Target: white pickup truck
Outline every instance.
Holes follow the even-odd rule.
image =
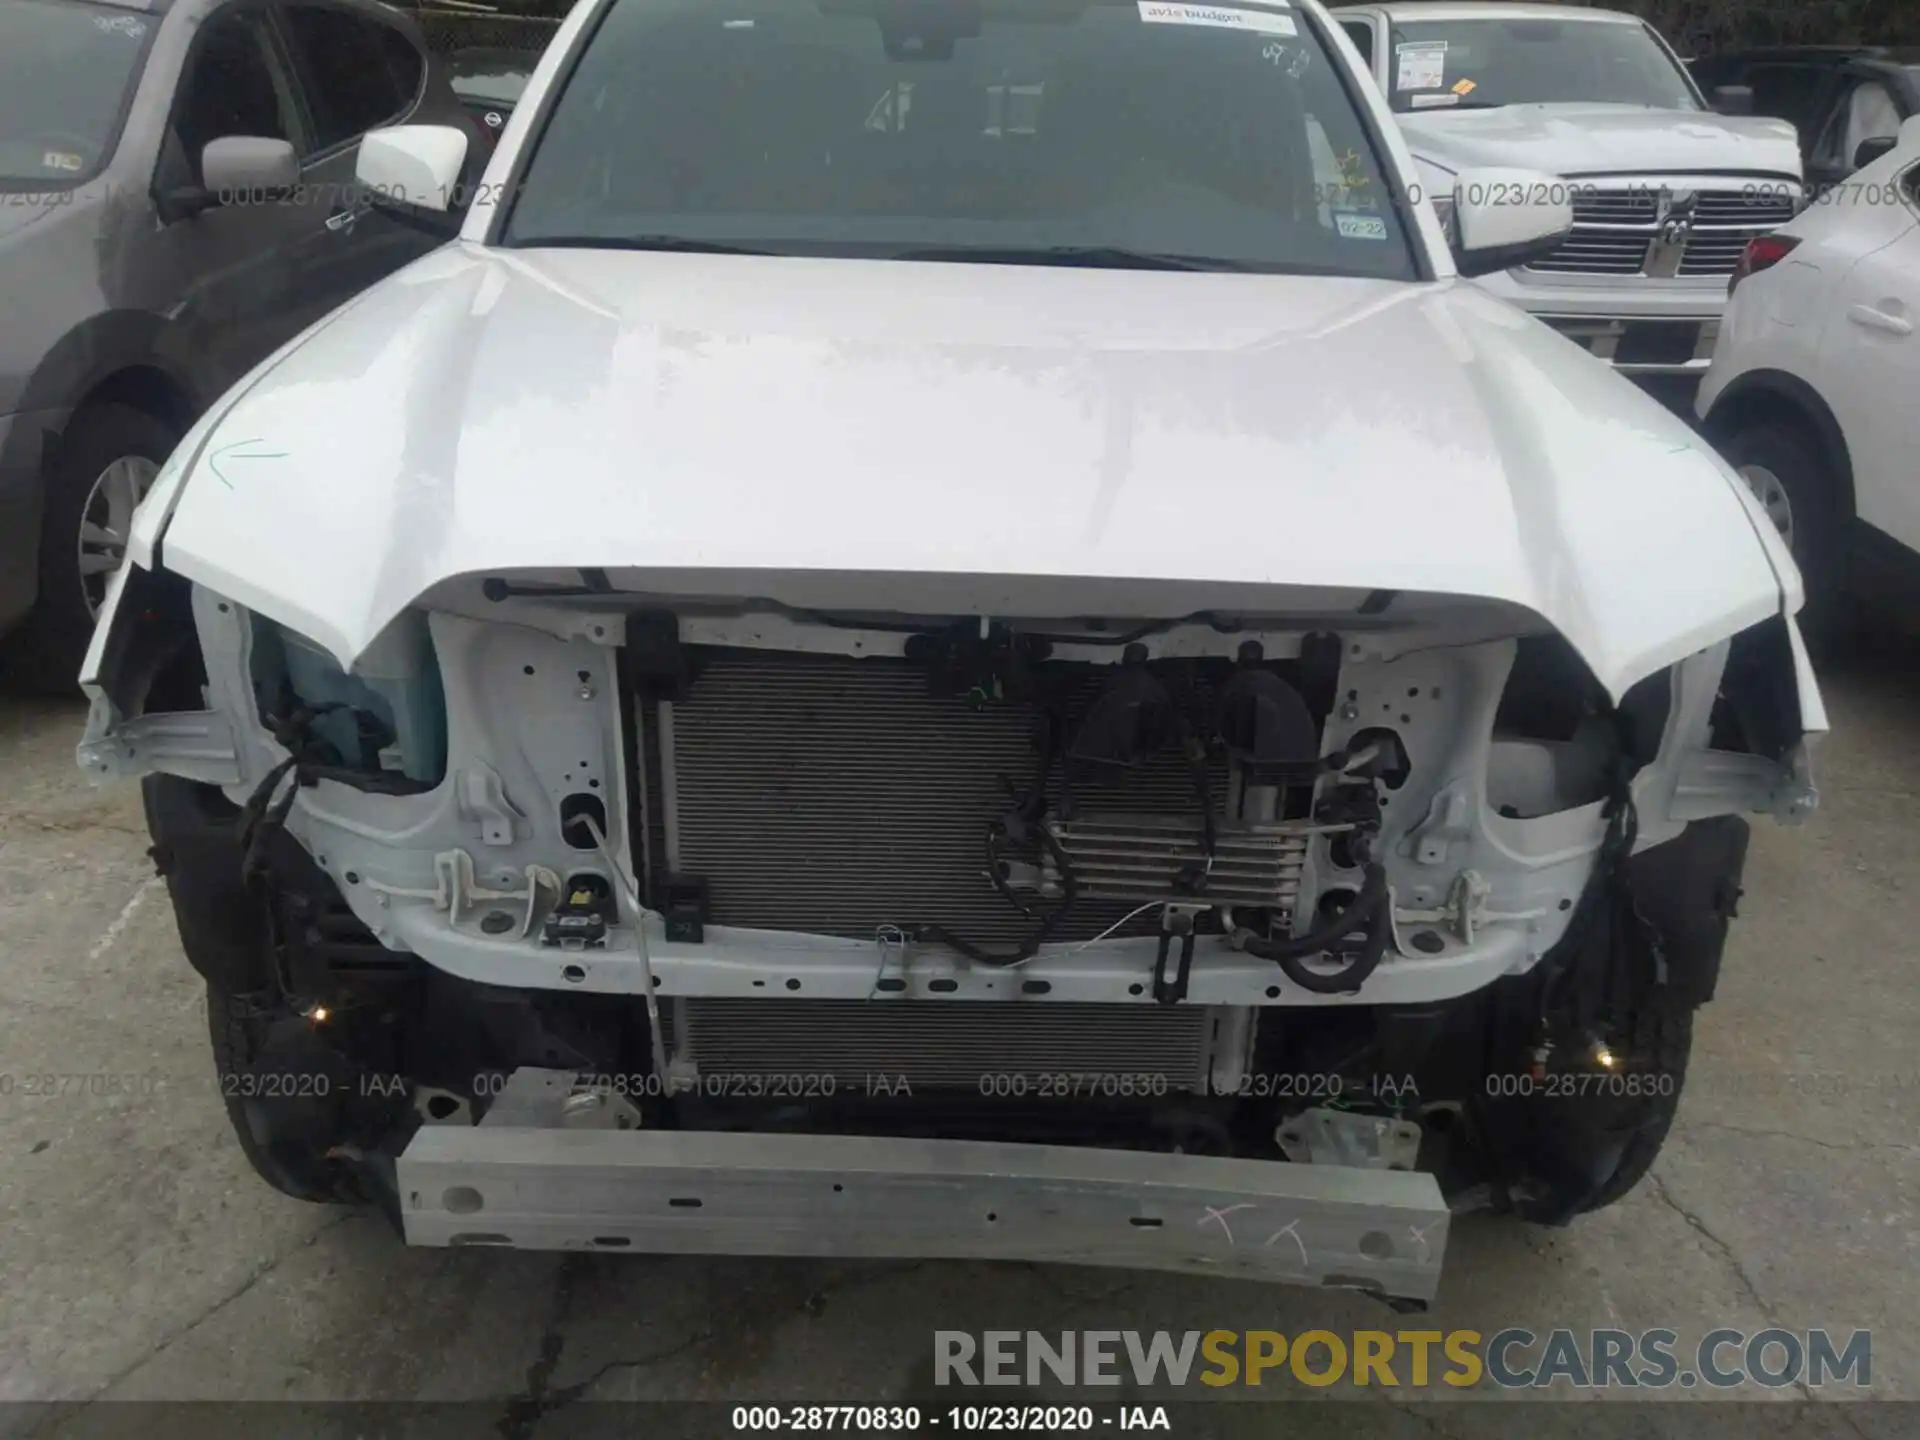
[[[1632,15],[1568,5],[1409,2],[1338,8],[1334,13],[1385,93],[1445,223],[1464,168],[1492,165],[1526,166],[1568,180],[1576,225],[1568,242],[1552,253],[1479,282],[1633,375],[1698,376],[1710,363],[1731,276],[1748,242],[1793,218],[1802,203],[1802,165],[1794,127],[1784,120],[1713,113],[1673,52],[1653,29]],[[1723,97],[1723,108],[1740,109],[1740,92]]]
[[[140,510],[82,677],[93,707],[78,758],[94,778],[139,777],[187,958],[207,981],[212,1052],[240,1145],[269,1184],[305,1198],[379,1203],[412,1244],[1073,1261],[1356,1288],[1414,1307],[1436,1294],[1451,1215],[1480,1206],[1552,1224],[1617,1201],[1647,1172],[1678,1107],[1695,1010],[1712,997],[1755,813],[1793,821],[1814,806],[1808,750],[1828,724],[1795,622],[1801,584],[1782,538],[1736,472],[1648,397],[1468,281],[1564,243],[1569,206],[1479,197],[1552,188],[1541,172],[1467,171],[1449,248],[1388,109],[1317,0],[966,3],[586,0],[543,56],[464,215],[454,215],[469,134],[433,125],[370,132],[357,171],[377,203],[460,226],[459,239],[363,294],[254,371],[181,442]]]

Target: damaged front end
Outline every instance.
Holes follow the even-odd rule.
[[[177,574],[133,565],[119,584],[84,677],[94,705],[80,761],[97,778],[147,776],[150,818],[190,958],[236,1020],[235,1065],[329,1076],[324,1105],[243,1116],[257,1147],[306,1189],[382,1201],[414,1242],[1013,1257],[1171,1267],[1358,1287],[1417,1304],[1434,1293],[1449,1211],[1483,1203],[1558,1222],[1631,1186],[1679,1083],[1691,1010],[1711,997],[1753,813],[1792,822],[1813,806],[1806,746],[1827,724],[1793,621],[1780,614],[1609,693],[1570,644],[1522,608],[1463,597],[1280,588],[1247,610],[1116,617],[1009,596],[1005,614],[942,612],[908,598],[885,610],[658,591],[644,573],[463,575],[422,596],[346,666],[308,637]]]

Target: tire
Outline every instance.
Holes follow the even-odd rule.
[[[1767,421],[1734,432],[1721,447],[1722,456],[1758,490],[1776,487],[1790,517],[1791,533],[1787,538],[1806,587],[1807,603],[1799,621],[1809,637],[1830,644],[1842,638],[1850,626],[1850,605],[1845,586],[1845,529],[1851,517],[1840,477],[1817,443],[1797,426]],[[1779,518],[1776,508],[1769,506],[1770,517]]]
[[[326,1156],[326,1145],[301,1138],[315,1130],[314,1114],[301,1115],[301,1124],[277,1126],[287,1134],[275,1137],[275,1109],[285,1110],[302,1102],[250,1097],[242,1092],[259,1087],[246,1083],[267,1045],[267,1033],[275,1017],[261,1014],[253,999],[229,994],[210,983],[207,994],[207,1013],[211,1048],[223,1102],[240,1147],[255,1172],[271,1187],[295,1199],[320,1204],[354,1203],[360,1200],[345,1171]]]
[[[95,624],[79,553],[83,523],[98,480],[119,460],[140,461],[157,472],[179,439],[170,426],[142,411],[121,404],[101,403],[84,406],[72,417],[48,480],[39,546],[37,599],[15,644],[9,668],[34,689],[54,693],[73,693]]]
[[[1571,1073],[1551,1070],[1530,1097],[1491,1100],[1478,1107],[1476,1118],[1501,1156],[1494,1176],[1504,1197],[1495,1207],[1534,1225],[1560,1226],[1620,1201],[1644,1179],[1662,1149],[1677,1114],[1691,1047],[1693,1009],[1685,1004],[1661,1004],[1642,1011],[1634,1048],[1638,1056],[1617,1075],[1595,1075],[1584,1062],[1576,1062]],[[1606,1093],[1614,1082],[1635,1087],[1633,1093]],[[1591,1084],[1592,1090],[1552,1088]]]
[[[1589,1213],[1612,1205],[1630,1193],[1647,1174],[1661,1150],[1676,1118],[1691,1050],[1693,1011],[1685,1007],[1675,1007],[1658,1012],[1653,1020],[1659,1029],[1654,1041],[1655,1075],[1672,1080],[1671,1092],[1648,1097],[1612,1116],[1606,1131],[1625,1141],[1611,1177],[1580,1203],[1575,1213]]]
[[[1541,968],[1493,987],[1485,1002],[1488,1069],[1480,1083],[1484,1096],[1470,1110],[1499,1208],[1535,1224],[1558,1225],[1618,1202],[1645,1178],[1673,1128],[1688,1074],[1696,1010],[1713,999],[1747,858],[1750,828],[1744,817],[1723,816],[1693,823],[1678,836],[1635,854],[1605,888],[1590,889],[1565,936]],[[1602,1036],[1613,1055],[1595,1052]]]

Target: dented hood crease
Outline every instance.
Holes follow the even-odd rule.
[[[503,571],[585,567],[706,579],[709,593],[770,595],[780,577],[893,576],[906,611],[916,588],[990,577],[1007,605],[1072,584],[1248,597],[1327,587],[1462,595],[1525,607],[1563,633],[1613,693],[1781,609],[1781,585],[1725,468],[1683,424],[1560,337],[1467,284],[572,251],[502,253],[454,245],[393,276],[286,355],[216,420],[181,479],[162,494],[165,565],[309,635],[349,664],[396,615],[443,581]]]

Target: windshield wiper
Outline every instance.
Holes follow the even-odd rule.
[[[537,236],[528,238],[515,237],[512,243],[517,248],[578,248],[652,251],[728,255],[766,256],[782,253],[762,248],[669,235],[644,235],[638,236],[581,234],[574,235]]]
[[[889,259],[913,261],[950,261],[991,264],[1024,264],[1072,267],[1180,271],[1238,270],[1244,268],[1239,262],[1206,259],[1100,246],[984,247],[913,247],[889,252]]]

